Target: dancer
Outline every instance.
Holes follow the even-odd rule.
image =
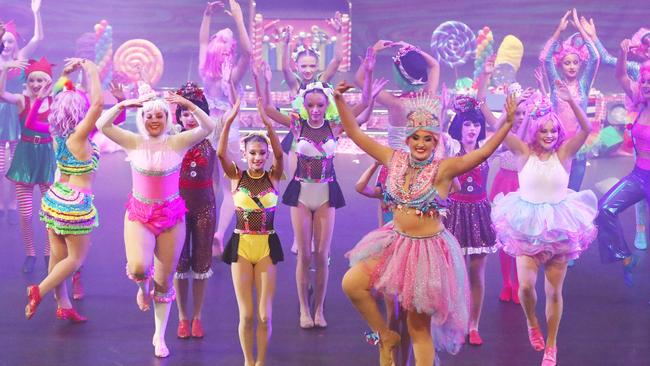
[[[230,28],[223,28],[210,37],[210,25],[212,17],[217,10],[224,8],[224,3],[220,1],[209,2],[204,12],[199,33],[199,73],[202,79],[205,93],[210,109],[210,115],[215,119],[219,120],[227,111],[231,109],[237,96],[230,93],[230,81],[235,85],[236,94],[243,94],[240,84],[249,66],[252,51],[252,47],[243,18],[243,14],[240,6],[235,0],[228,0],[229,10],[225,12],[234,19],[239,41],[239,56],[236,55],[237,45],[233,32]],[[220,184],[223,174],[223,168],[219,164],[214,171],[213,178],[215,190],[220,186],[222,197],[222,202],[219,210],[217,228],[214,235],[213,254],[217,255],[223,253],[223,238],[231,222],[234,208],[231,193],[227,184]],[[238,144],[239,138],[239,121],[235,120],[231,128],[229,148],[231,156],[239,156],[241,152]],[[210,139],[212,145],[216,150],[219,133],[216,129]]]
[[[497,251],[495,234],[490,217],[490,203],[487,197],[487,180],[489,169],[487,162],[483,162],[472,169],[458,176],[460,190],[449,194],[450,204],[449,214],[443,220],[445,226],[449,231],[459,242],[467,262],[470,293],[469,345],[479,346],[483,342],[478,330],[485,289],[485,275],[486,255]],[[463,156],[477,149],[485,140],[486,133],[484,116],[478,108],[480,103],[472,97],[459,95],[454,100],[453,107],[456,113],[450,125],[449,135],[460,143],[460,150],[455,156]]]
[[[383,199],[385,190],[386,174],[381,175],[377,177],[376,184],[373,185],[369,183],[379,168],[380,173],[385,173],[386,169],[381,169],[383,166],[378,161],[374,161],[361,175],[355,186],[355,190],[359,193],[369,198],[379,199],[380,201],[378,213],[378,224],[379,228],[388,222],[392,221],[393,216],[387,205],[384,204]]]
[[[560,80],[556,80],[554,87],[557,96],[571,107],[580,124],[580,129],[569,139],[564,139],[564,131],[558,115],[552,111],[550,102],[542,97],[535,97],[533,110],[529,114],[530,124],[525,142],[511,133],[505,140],[507,146],[513,152],[519,173],[520,190],[496,197],[492,213],[492,219],[499,239],[507,253],[516,257],[517,273],[519,280],[519,296],[527,321],[529,339],[532,347],[537,351],[544,351],[542,366],[554,366],[557,361],[557,335],[563,309],[563,299],[562,290],[569,260],[578,258],[594,239],[597,231],[593,223],[596,213],[596,196],[589,190],[577,192],[567,188],[571,161],[589,135],[590,125],[584,112],[574,98],[568,86]],[[545,275],[546,315],[548,335],[545,343],[535,310],[537,299],[536,286],[538,270],[543,265]],[[507,101],[514,108],[516,101],[513,95]]]
[[[77,92],[69,79],[65,86],[67,90],[60,92],[53,100],[48,118],[55,141],[55,153],[57,165],[61,173],[59,180],[52,185],[41,201],[40,219],[45,223],[52,246],[52,255],[50,259],[48,275],[40,284],[29,286],[27,290],[29,302],[25,309],[25,315],[28,320],[33,316],[44,294],[54,289],[57,303],[56,317],[60,319],[68,319],[74,322],[83,322],[87,320],[73,309],[67,290],[65,280],[69,277],[83,264],[90,247],[90,234],[94,228],[98,226],[98,213],[93,203],[92,184],[94,173],[98,169],[99,150],[89,137],[103,109],[103,98],[98,70],[95,64],[89,61],[75,58],[68,60],[63,72],[65,76],[82,67],[90,86],[90,104],[84,94]]]
[[[343,83],[337,87],[336,101],[346,133],[360,148],[389,168],[386,197],[393,209],[394,221],[368,234],[348,254],[352,267],[345,275],[342,284],[344,291],[375,333],[370,335],[380,344],[380,365],[392,365],[392,349],[400,340],[399,335],[388,329],[370,293],[371,287],[385,295],[397,296],[402,307],[407,310],[407,322],[413,345],[416,365],[433,365],[435,351],[431,333],[432,324],[435,331],[437,347],[455,353],[463,342],[467,330],[466,275],[460,247],[457,241],[443,226],[439,216],[446,215],[447,195],[454,177],[472,169],[486,159],[498,146],[510,128],[513,120],[514,108],[508,109],[508,118],[495,135],[480,148],[460,157],[439,160],[445,149],[439,123],[439,105],[426,95],[416,98],[407,113],[407,143],[411,152],[395,150],[377,143],[358,128],[341,94],[348,87]]]
[[[150,299],[154,300],[155,330],[152,342],[156,357],[167,357],[169,353],[164,337],[171,307],[175,297],[172,281],[185,238],[185,202],[179,195],[179,183],[180,167],[185,153],[193,146],[207,137],[215,127],[213,120],[200,108],[180,95],[168,93],[166,100],[152,99],[156,94],[144,83],[140,88],[141,99],[130,99],[120,102],[104,113],[96,124],[103,134],[126,150],[132,169],[133,191],[128,200],[124,220],[124,233],[127,262],[127,275],[137,283],[139,290],[136,298],[139,308],[144,311],[150,309]],[[199,127],[173,135],[169,135],[172,123],[168,103],[176,103],[180,108],[189,110],[195,117]],[[123,108],[139,107],[136,115],[139,134],[114,126],[113,122]],[[149,285],[153,276],[153,288]]]
[[[52,82],[52,66],[44,57],[37,61],[31,59],[27,65],[24,61],[8,61],[3,64],[3,71],[0,77],[0,101],[13,104],[17,107],[21,124],[21,138],[16,146],[16,150],[6,177],[15,183],[22,238],[26,256],[21,270],[25,273],[32,273],[36,261],[33,234],[32,220],[33,212],[33,190],[36,185],[43,196],[53,182],[56,168],[51,136],[47,119],[52,101],[50,94]],[[7,74],[11,68],[24,68],[27,81],[27,86],[24,94],[13,94],[5,90]],[[44,263],[49,267],[50,245],[47,235],[44,250]]]
[[[648,222],[648,205],[644,199],[634,205],[636,216],[636,232],[634,244],[637,249],[643,250],[647,249],[646,226]],[[629,51],[639,59],[645,61],[650,60],[650,29],[640,28],[633,36],[629,43]],[[593,19],[588,20],[582,15],[580,22],[582,27],[594,43],[601,57],[603,63],[614,66],[618,64],[618,58],[613,56],[607,51],[597,35],[595,25]],[[628,77],[634,81],[639,81],[641,64],[642,63],[626,59],[625,66]]]
[[[212,258],[212,246],[213,236],[216,224],[216,212],[214,191],[212,183],[213,170],[216,163],[216,153],[208,139],[204,139],[186,152],[181,164],[179,185],[181,198],[185,201],[188,211],[185,216],[185,240],[174,278],[174,285],[177,295],[177,303],[179,318],[179,324],[177,330],[177,336],[184,339],[191,337],[198,338],[203,338],[204,332],[201,321],[207,281],[214,274],[211,268]],[[188,82],[175,92],[188,100],[209,115],[209,109],[207,101],[202,91],[196,84]],[[180,106],[175,110],[176,120],[185,132],[200,127],[194,115],[189,109]],[[192,279],[192,301],[193,309],[192,313],[188,313],[189,286],[190,278]]]
[[[626,72],[627,57],[630,50],[630,40],[626,39],[621,44],[621,51],[617,62],[616,75],[626,94],[632,101],[632,107],[638,114],[632,126],[632,134],[636,156],[635,166],[631,173],[624,177],[615,185],[600,199],[598,216],[596,222],[599,228],[598,240],[599,244],[601,259],[605,263],[617,261],[622,261],[624,265],[624,279],[627,286],[632,286],[632,271],[637,263],[637,259],[628,248],[622,228],[618,220],[618,215],[630,206],[644,199],[648,203],[650,195],[650,143],[650,61],[645,61],[641,66],[638,82],[632,81]]]
[[[600,57],[595,46],[581,25],[575,9],[566,12],[555,31],[544,47],[539,58],[544,67],[546,75],[550,85],[551,99],[554,110],[559,115],[559,119],[563,125],[563,129],[567,139],[571,138],[579,128],[580,124],[572,110],[558,95],[555,80],[562,80],[569,88],[575,101],[582,110],[586,112],[589,96],[589,92],[595,78],[600,61]],[[586,164],[586,158],[585,153],[579,152],[572,163],[569,184],[569,188],[575,191],[579,190],[585,174]],[[574,35],[563,42],[559,40],[560,34],[568,27],[570,15],[574,18],[572,24],[578,29],[580,36]]]
[[[279,140],[272,127],[271,122],[265,113],[260,99],[257,106],[261,119],[267,130],[268,138],[261,134],[253,133],[243,139],[247,169],[242,170],[227,152],[230,127],[238,111],[239,103],[235,104],[231,117],[226,120],[219,142],[218,155],[227,176],[231,181],[231,187],[236,208],[237,221],[235,230],[224,251],[223,260],[231,266],[232,277],[239,310],[239,321],[238,332],[246,366],[262,366],[266,364],[266,354],[272,331],[272,305],[276,284],[276,264],[284,259],[279,238],[273,227],[274,215],[278,199],[278,185],[283,173],[282,165],[283,155]],[[273,165],[269,171],[263,170],[270,154],[269,147],[273,150]],[[254,313],[258,316],[256,334],[253,335]],[[257,306],[253,306],[253,287],[257,292]],[[257,358],[253,353],[255,338],[257,342]]]
[[[3,48],[0,52],[0,70],[5,62],[28,59],[35,50],[38,45],[44,38],[43,29],[40,12],[41,0],[31,0],[31,8],[34,18],[34,35],[24,47],[18,48],[19,36],[13,21],[9,21],[2,26],[3,31],[0,37],[0,44]],[[0,174],[5,175],[12,161],[19,139],[21,126],[17,104],[0,101]],[[16,210],[16,197],[14,183],[0,177],[0,218],[6,215],[7,222],[17,225],[19,216]],[[11,69],[6,80],[5,90],[11,93],[20,94],[23,89],[23,80],[18,69]],[[9,150],[5,149],[8,143]]]

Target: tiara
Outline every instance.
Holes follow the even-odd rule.
[[[413,129],[427,129],[438,133],[440,129],[440,122],[438,116],[440,112],[441,106],[440,102],[438,98],[431,97],[429,93],[423,92],[415,93],[415,96],[409,99],[407,103],[407,127]]]
[[[297,62],[299,56],[304,53],[309,52],[313,53],[318,57],[320,58],[320,53],[319,51],[315,49],[310,47],[306,47],[302,44],[301,44],[297,46],[292,54],[292,59],[293,57],[294,62]]]
[[[201,100],[205,97],[202,89],[200,89],[196,83],[188,81],[180,88],[176,90],[176,94],[177,94],[186,98],[191,98],[197,100]]]
[[[457,95],[453,102],[453,109],[458,113],[462,113],[478,109],[480,106],[480,102],[476,99],[469,95]]]

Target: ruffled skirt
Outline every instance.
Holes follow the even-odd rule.
[[[524,255],[533,257],[554,258],[561,260],[577,259],[595,238],[598,230],[594,224],[594,220],[597,214],[597,199],[594,193],[589,190],[577,192],[570,190],[565,199],[558,203],[531,203],[522,199],[519,192],[512,192],[506,195],[497,195],[492,212],[492,220],[496,228],[498,239],[504,246],[504,251],[512,256],[519,256]]]
[[[431,315],[432,333],[437,348],[456,354],[464,342],[468,326],[468,297],[466,271],[461,249],[456,239],[449,231],[445,230],[430,237],[416,238],[407,236],[394,230],[391,222],[369,233],[347,254],[351,266],[368,259],[378,260],[378,264],[371,275],[371,287],[386,296],[396,296],[401,306],[406,310]]]
[[[59,235],[80,235],[89,234],[99,224],[97,211],[93,203],[93,195],[81,191],[76,188],[60,182],[55,182],[41,200],[41,210],[39,216],[41,221],[45,223],[47,228],[52,230]]]
[[[129,221],[137,221],[141,223],[152,233],[156,236],[165,231],[170,229],[180,222],[184,220],[187,210],[184,200],[179,196],[169,201],[152,203],[147,203],[139,200],[130,193],[126,206]]]

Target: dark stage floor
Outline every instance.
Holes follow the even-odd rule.
[[[55,305],[51,295],[47,295],[32,321],[24,320],[25,286],[40,280],[44,274],[43,260],[39,258],[35,272],[28,276],[22,274],[23,251],[17,226],[0,223],[0,357],[0,365],[243,365],[237,334],[237,309],[228,266],[221,263],[214,265],[215,275],[210,281],[203,318],[206,336],[203,340],[180,340],[176,338],[177,314],[173,308],[167,338],[172,357],[164,360],[155,359],[151,342],[153,327],[153,312],[141,313],[135,305],[136,286],[124,276],[125,257],[122,236],[123,204],[130,188],[130,175],[122,152],[103,156],[96,183],[97,205],[101,215],[101,226],[93,235],[93,246],[84,270],[86,298],[74,305],[90,319],[86,324],[74,325],[54,318]],[[377,365],[377,350],[364,342],[363,333],[367,328],[341,292],[340,282],[348,263],[342,256],[364,234],[376,226],[376,203],[353,192],[353,185],[360,173],[371,161],[365,156],[340,155],[337,159],[338,174],[349,205],[338,211],[332,255],[332,270],[326,311],[329,327],[325,330],[303,331],[298,326],[298,310],[294,279],[295,257],[288,253],[286,261],[279,266],[279,280],[273,315],[274,331],[268,359],[268,365]],[[565,309],[559,337],[558,365],[648,365],[650,357],[650,271],[646,252],[638,252],[642,260],[638,271],[636,287],[630,289],[623,286],[621,266],[606,266],[599,263],[597,248],[592,247],[569,272],[565,286]],[[488,262],[487,291],[481,326],[484,345],[476,348],[465,347],[457,356],[442,355],[443,365],[539,365],[542,355],[532,350],[528,343],[524,316],[520,306],[499,303],[496,298],[501,285],[497,257],[493,255]],[[587,188],[609,176],[619,177],[630,170],[631,158],[613,158],[592,161],[585,182]],[[287,206],[281,206],[276,223],[287,254],[292,238]],[[631,239],[634,231],[633,209],[621,217]],[[37,247],[41,249],[44,230],[37,222]],[[543,319],[543,297],[540,292],[539,316]]]

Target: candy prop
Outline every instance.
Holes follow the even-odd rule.
[[[466,24],[456,21],[447,21],[438,26],[433,32],[431,40],[431,47],[433,56],[442,61],[452,68],[465,64],[470,57],[474,54],[475,46],[475,36],[471,29]]]
[[[158,48],[150,41],[142,39],[134,39],[126,42],[119,47],[115,53],[113,62],[115,70],[125,74],[132,82],[144,81],[154,86],[161,78],[164,68],[164,62],[162,54]]]
[[[483,70],[485,62],[488,58],[492,56],[494,52],[493,47],[494,41],[492,32],[489,27],[486,26],[477,32],[476,43],[476,48],[474,66],[474,79],[476,80]]]
[[[498,49],[495,61],[495,69],[492,78],[492,85],[497,87],[509,84],[516,81],[516,75],[521,63],[524,51],[523,43],[519,39],[512,35],[507,35],[501,43]]]
[[[99,70],[100,78],[103,88],[107,88],[112,79],[113,65],[112,30],[112,26],[108,24],[107,20],[105,19],[94,25],[96,39],[95,48],[95,55],[94,60]]]

